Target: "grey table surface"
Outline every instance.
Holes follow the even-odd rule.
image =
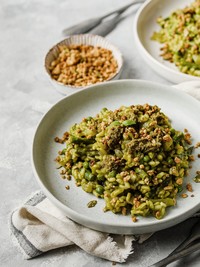
[[[43,114],[48,107],[63,97],[54,88],[47,78],[43,67],[45,54],[52,45],[63,39],[62,29],[73,24],[94,16],[101,15],[113,9],[129,3],[131,1],[111,0],[58,0],[39,0],[0,0],[0,74],[0,177],[1,181],[0,206],[0,266],[51,266],[88,267],[111,266],[112,263],[89,255],[75,246],[55,250],[47,253],[37,258],[27,261],[23,259],[21,253],[12,245],[8,227],[8,218],[11,211],[21,204],[33,192],[39,189],[31,168],[30,156],[32,139],[37,125]],[[106,38],[118,46],[124,56],[125,66],[121,79],[142,79],[154,81],[166,84],[171,84],[153,72],[144,62],[135,46],[132,30],[132,26],[134,18],[134,8],[129,14]],[[154,234],[151,238],[141,245],[134,243],[135,251],[122,266],[143,267],[150,265],[168,255],[187,235],[194,222],[192,219],[171,228]],[[198,267],[200,260],[200,253],[197,252],[170,265],[174,267],[191,266]]]

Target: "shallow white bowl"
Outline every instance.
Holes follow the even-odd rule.
[[[74,180],[68,181],[62,179],[56,167],[55,159],[59,150],[61,150],[66,146],[53,142],[56,136],[61,136],[75,123],[81,121],[83,117],[94,116],[104,107],[114,110],[123,105],[127,106],[131,105],[148,103],[152,105],[158,105],[162,110],[172,121],[173,127],[179,130],[188,129],[192,135],[194,144],[200,141],[200,102],[180,90],[168,86],[147,81],[133,80],[119,80],[95,85],[68,96],[63,99],[53,106],[43,117],[36,131],[33,143],[32,158],[33,168],[35,176],[41,188],[49,199],[70,218],[81,224],[94,229],[106,232],[122,234],[139,234],[157,231],[174,225],[184,220],[200,209],[200,184],[193,181],[196,171],[199,170],[199,159],[193,162],[193,166],[185,180],[185,184],[190,181],[194,190],[194,197],[190,197],[190,192],[188,198],[184,199],[179,196],[176,206],[168,208],[166,215],[162,220],[158,220],[152,217],[143,218],[139,218],[138,222],[133,223],[130,216],[117,215],[110,212],[104,213],[102,210],[105,204],[103,199],[97,199],[98,203],[94,208],[88,208],[86,203],[97,198],[93,195],[85,192],[79,187],[76,187]],[[65,186],[70,184],[70,189],[66,191]],[[195,149],[195,155],[197,159],[198,149]],[[182,193],[186,192],[184,189]]]
[[[61,45],[65,45],[67,46],[75,44],[76,45],[82,45],[80,44],[87,45],[98,46],[112,51],[114,57],[118,64],[118,68],[115,74],[106,81],[114,80],[118,79],[122,71],[123,63],[123,58],[121,53],[118,48],[109,42],[106,38],[99,36],[91,34],[81,34],[77,35],[73,35],[68,37],[51,48],[47,54],[45,58],[45,69],[51,81],[55,87],[56,90],[61,93],[65,95],[68,95],[75,92],[87,87],[89,86],[74,86],[66,85],[53,79],[51,76],[49,69],[51,62],[57,58],[59,53],[59,49],[58,46]]]
[[[183,8],[195,0],[192,0],[147,0],[140,8],[137,13],[134,21],[133,30],[134,34],[134,38],[136,45],[142,56],[149,66],[160,75],[166,79],[174,83],[180,83],[186,81],[196,80],[200,81],[200,78],[191,75],[185,74],[180,72],[176,66],[172,63],[163,59],[160,55],[161,51],[160,50],[161,46],[158,42],[151,40],[151,37],[155,31],[159,31],[160,27],[156,22],[157,18],[160,16],[167,17],[175,10]]]

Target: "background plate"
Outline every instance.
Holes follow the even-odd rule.
[[[87,203],[91,200],[95,199],[95,196],[85,193],[80,187],[76,187],[73,179],[70,181],[63,180],[60,176],[59,172],[56,168],[55,159],[59,150],[66,146],[54,142],[54,137],[61,136],[66,131],[76,122],[80,122],[83,117],[94,116],[104,107],[114,110],[122,105],[128,106],[134,104],[143,104],[148,103],[152,105],[158,105],[167,116],[172,119],[172,124],[174,128],[181,130],[188,128],[193,137],[194,143],[200,142],[200,106],[199,102],[185,93],[173,88],[159,84],[146,81],[132,80],[120,80],[92,86],[69,96],[63,99],[53,106],[46,114],[41,121],[36,131],[33,143],[32,162],[35,175],[43,191],[52,202],[76,222],[97,230],[113,233],[128,234],[132,234],[145,233],[160,230],[176,224],[187,218],[200,209],[200,184],[194,183],[191,178],[195,175],[199,163],[198,158],[194,163],[191,171],[185,182],[191,181],[193,188],[195,197],[189,197],[186,199],[178,198],[178,202],[176,207],[168,208],[166,216],[162,220],[158,220],[152,217],[144,218],[139,218],[138,223],[133,223],[130,216],[115,215],[111,212],[104,213],[102,210],[104,206],[104,200],[98,199],[97,205],[92,209],[87,208]],[[70,184],[70,190],[65,189],[66,184]]]
[[[137,46],[141,54],[146,61],[150,66],[153,69],[160,75],[166,79],[174,83],[178,83],[186,81],[196,80],[200,81],[200,78],[191,75],[185,74],[180,72],[176,66],[172,63],[163,59],[160,55],[161,53],[160,49],[162,45],[156,41],[151,40],[151,37],[155,31],[159,31],[160,27],[156,22],[157,18],[160,16],[166,17],[170,15],[175,10],[183,8],[193,2],[195,0],[149,0],[144,3],[138,11],[135,18],[134,25],[134,38]]]

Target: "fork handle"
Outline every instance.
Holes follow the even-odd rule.
[[[125,11],[130,7],[135,4],[143,3],[145,1],[143,0],[136,0],[131,3],[125,6],[111,12],[106,14],[107,15],[102,16],[101,18],[103,21],[103,19],[116,13],[119,14],[123,13]]]
[[[130,7],[135,4],[138,4],[144,2],[144,0],[136,0],[131,3],[125,6],[111,12],[104,15],[100,17],[94,18],[89,19],[77,24],[63,30],[63,34],[66,35],[78,34],[85,33],[92,29],[101,23],[103,19],[110,16],[114,14],[121,14],[125,11]]]
[[[109,20],[107,20],[103,22],[97,26],[95,27],[90,31],[88,32],[91,34],[99,35],[101,36],[105,36],[113,30],[120,21],[121,19],[118,14],[118,16],[115,17]]]
[[[160,261],[148,267],[162,267],[167,265],[183,257],[200,249],[200,242],[198,243],[197,243],[178,252],[172,255],[167,257]]]

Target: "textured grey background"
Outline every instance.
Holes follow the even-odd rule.
[[[43,114],[51,104],[62,98],[60,94],[56,92],[48,80],[43,67],[45,54],[52,45],[63,39],[62,29],[87,18],[103,14],[115,8],[131,2],[126,0],[45,0],[0,0],[0,180],[1,184],[0,189],[0,265],[13,267],[40,266],[94,267],[111,266],[110,262],[93,257],[74,246],[49,252],[33,260],[25,261],[20,253],[13,245],[9,236],[8,223],[8,216],[13,209],[18,206],[33,192],[39,189],[32,172],[30,160],[32,138],[37,125]],[[132,31],[134,12],[129,12],[130,16],[123,20],[107,38],[120,48],[125,60],[125,67],[121,78],[135,78],[160,82],[166,84],[170,83],[156,75],[145,63],[135,47]],[[135,253],[130,256],[126,264],[121,266],[145,267],[164,257],[184,239],[192,225],[190,220],[177,226],[156,234],[142,245],[135,244]],[[192,266],[197,267],[200,260],[200,254],[198,252],[169,266],[173,267]]]

